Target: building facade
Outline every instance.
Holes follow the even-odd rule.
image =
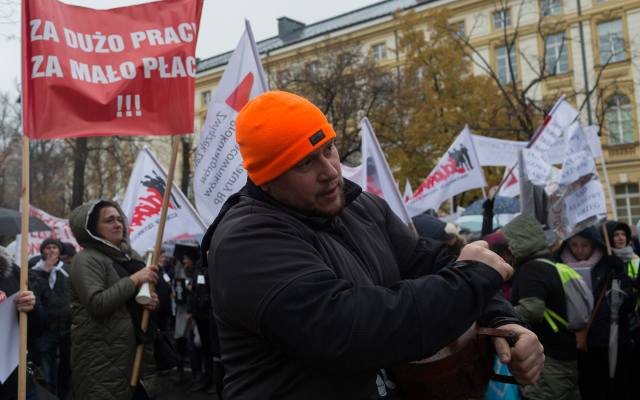
[[[256,42],[268,79],[285,79],[288,73],[287,67],[299,60],[310,60],[322,45],[346,43],[355,44],[382,66],[390,68],[403,66],[403,54],[397,51],[401,25],[394,13],[414,11],[419,18],[440,9],[447,9],[452,31],[456,32],[470,49],[474,75],[493,73],[502,84],[516,83],[521,87],[530,87],[529,96],[536,102],[552,101],[561,93],[573,93],[570,101],[577,105],[586,104],[581,113],[584,124],[598,124],[601,128],[601,139],[617,213],[620,220],[635,224],[640,217],[640,2],[631,0],[385,0],[323,21],[307,24],[285,17],[277,19],[279,35]],[[228,52],[199,61],[196,82],[196,137],[205,119],[208,104],[232,53]]]

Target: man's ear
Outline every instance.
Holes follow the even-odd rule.
[[[270,183],[265,183],[267,184],[260,185],[261,190],[266,193],[270,193],[270,189],[271,187]]]

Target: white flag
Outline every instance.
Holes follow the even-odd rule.
[[[517,164],[516,166],[512,168],[508,167],[505,169],[505,173],[503,177],[504,182],[501,187],[497,195],[505,197],[515,197],[520,195],[520,189],[519,172]]]
[[[411,197],[413,193],[413,191],[411,187],[411,185],[408,179],[407,178],[405,185],[405,187],[403,196],[403,200],[406,204]]]
[[[366,181],[364,175],[364,169],[362,164],[352,167],[342,164],[341,165],[341,170],[343,178],[345,178],[357,184],[361,187],[364,188],[366,184],[365,183]]]
[[[149,149],[145,147],[138,155],[121,206],[129,221],[129,234],[132,246],[138,253],[143,254],[154,247],[159,224],[163,198],[166,189],[167,175]],[[174,183],[171,193],[164,233],[163,240],[175,240],[204,234],[206,227],[204,223],[183,193]]]
[[[469,129],[466,126],[440,160],[436,166],[418,188],[407,204],[407,208],[411,216],[417,215],[429,209],[437,209],[443,201],[459,193],[472,189],[486,186],[485,178],[476,153]]]
[[[576,109],[567,102],[563,95],[556,103],[543,122],[541,129],[533,139],[533,141],[529,148],[542,154],[546,152],[557,143],[559,139],[563,136],[570,126],[579,126],[578,113]]]
[[[250,26],[247,21],[246,29],[229,61],[209,107],[194,159],[195,166],[194,179],[194,194],[196,207],[208,225],[213,222],[227,198],[238,191],[245,185],[247,175],[242,165],[242,159],[235,138],[235,122],[238,113],[248,101],[268,90],[262,67]]]
[[[517,163],[519,151],[527,146],[527,142],[501,139],[476,135],[470,135],[472,136],[477,155],[481,166],[503,166],[510,167]]]
[[[362,158],[366,177],[366,191],[377,195],[383,198],[402,221],[407,224],[412,223],[406,208],[382,150],[370,124],[369,120],[365,117],[361,121]]]

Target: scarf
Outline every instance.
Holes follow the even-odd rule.
[[[587,259],[582,261],[578,261],[572,253],[568,247],[565,247],[561,254],[561,261],[576,269],[577,268],[588,268],[590,269],[596,266],[603,256],[602,250],[598,247],[595,247],[593,252],[591,256]]]
[[[612,248],[613,253],[621,259],[626,262],[628,262],[632,260],[636,257],[634,253],[633,249],[630,245],[619,249],[617,248]]]
[[[59,260],[55,267],[50,270],[49,273],[48,281],[50,289],[54,289],[57,278],[57,272],[61,272],[65,277],[69,277],[68,273],[63,269],[64,263]],[[34,271],[42,271],[46,272],[45,267],[45,260],[41,259],[33,268]]]

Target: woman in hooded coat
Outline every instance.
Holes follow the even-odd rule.
[[[634,309],[635,301],[631,279],[625,274],[623,261],[615,255],[608,256],[604,242],[597,227],[592,226],[569,238],[560,249],[560,261],[570,266],[580,273],[591,289],[595,301],[591,324],[588,330],[585,344],[583,335],[577,335],[579,353],[578,360],[579,385],[582,399],[626,399],[632,389],[631,350],[632,343],[629,328],[630,321],[629,316]],[[612,320],[612,310],[610,302],[611,289],[613,280],[619,280],[621,289],[624,293],[624,300],[616,315],[619,325],[616,371],[613,379],[609,379],[609,343]]]
[[[626,223],[617,221],[609,221],[606,225],[608,234],[612,245],[612,252],[621,259],[625,264],[625,271],[627,275],[635,281],[638,279],[638,268],[640,260],[639,256],[634,251],[632,244],[631,228]]]
[[[156,267],[145,268],[144,261],[130,248],[126,218],[117,203],[104,200],[99,200],[80,206],[72,212],[70,220],[72,230],[77,241],[84,248],[73,259],[70,276],[71,286],[72,339],[71,356],[73,396],[77,399],[106,400],[123,400],[153,398],[156,392],[155,365],[153,358],[153,346],[146,339],[139,328],[142,309],[134,302],[139,286],[146,282],[157,282]],[[139,384],[135,389],[130,386],[130,382],[136,347],[143,339],[146,343],[143,357]],[[158,299],[154,292],[151,303],[146,308],[152,310],[158,305]]]

